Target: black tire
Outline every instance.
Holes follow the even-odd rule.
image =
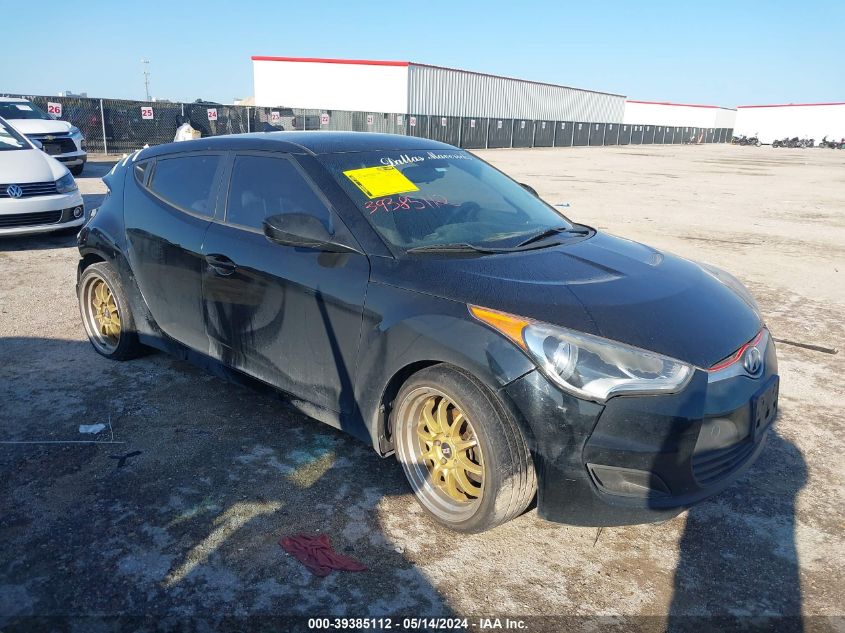
[[[83,172],[86,163],[82,163],[82,164],[70,167],[69,166],[69,170],[73,176],[80,176]]]
[[[81,274],[77,290],[80,312],[84,327],[91,343],[97,353],[110,359],[122,361],[138,357],[145,351],[138,338],[128,299],[117,274],[111,265],[105,262],[98,262],[87,267]],[[98,310],[95,304],[96,298],[96,289],[99,283],[104,283],[116,307],[118,322],[116,337],[101,328],[96,315]],[[112,319],[114,311],[108,311],[108,318]],[[111,305],[109,300],[106,310]]]
[[[535,470],[526,440],[521,430],[495,395],[470,373],[452,366],[440,364],[422,370],[410,377],[397,394],[391,413],[391,419],[396,455],[421,506],[437,521],[453,530],[468,533],[483,532],[511,520],[525,511],[534,497],[537,487]],[[436,484],[430,466],[420,455],[429,448],[419,436],[420,411],[440,393],[454,404],[452,421],[456,420],[454,410],[465,413],[464,421],[476,439],[480,454],[478,461],[482,471],[479,496],[466,502],[455,501],[443,489],[443,483]],[[450,454],[457,460],[458,448],[450,449]],[[439,449],[447,448],[445,440]]]

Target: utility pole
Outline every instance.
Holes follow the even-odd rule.
[[[145,59],[141,59],[141,63],[143,64],[143,70],[145,89],[146,100],[148,103],[151,99],[150,97],[149,86],[149,79],[150,75],[149,68],[149,60]]]

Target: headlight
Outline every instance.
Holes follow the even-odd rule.
[[[81,130],[77,127],[75,126],[71,126],[69,130],[69,134],[72,136],[82,136]]]
[[[522,348],[545,374],[566,391],[580,397],[601,402],[614,395],[626,393],[653,394],[676,392],[685,386],[693,373],[693,367],[680,361],[614,341],[552,325],[532,321],[504,313],[470,305],[470,311],[473,316],[506,336]]]
[[[58,193],[69,193],[77,190],[78,187],[72,175],[68,172],[63,176],[56,181],[56,187]]]

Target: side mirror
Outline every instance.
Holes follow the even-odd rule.
[[[31,143],[38,149],[43,151],[43,146],[42,142],[36,139],[30,139]]]
[[[294,213],[292,214],[281,214],[268,217],[263,223],[263,230],[266,237],[272,242],[283,245],[297,247],[310,248],[326,252],[342,253],[349,252],[357,252],[356,249],[336,241],[334,237],[316,217],[306,214]]]
[[[539,198],[539,195],[537,191],[531,186],[525,183],[519,183],[522,187],[534,196]]]

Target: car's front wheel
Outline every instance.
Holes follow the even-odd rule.
[[[475,533],[495,527],[521,514],[531,502],[536,490],[536,475],[526,440],[519,427],[487,388],[467,372],[447,365],[434,365],[413,375],[402,387],[395,401],[391,416],[396,455],[421,506],[439,522],[456,531]]]
[[[126,360],[142,354],[143,348],[138,340],[129,303],[118,276],[112,267],[106,262],[99,262],[86,268],[81,275],[78,287],[78,297],[81,316],[87,335],[95,350],[103,356],[116,360]]]

